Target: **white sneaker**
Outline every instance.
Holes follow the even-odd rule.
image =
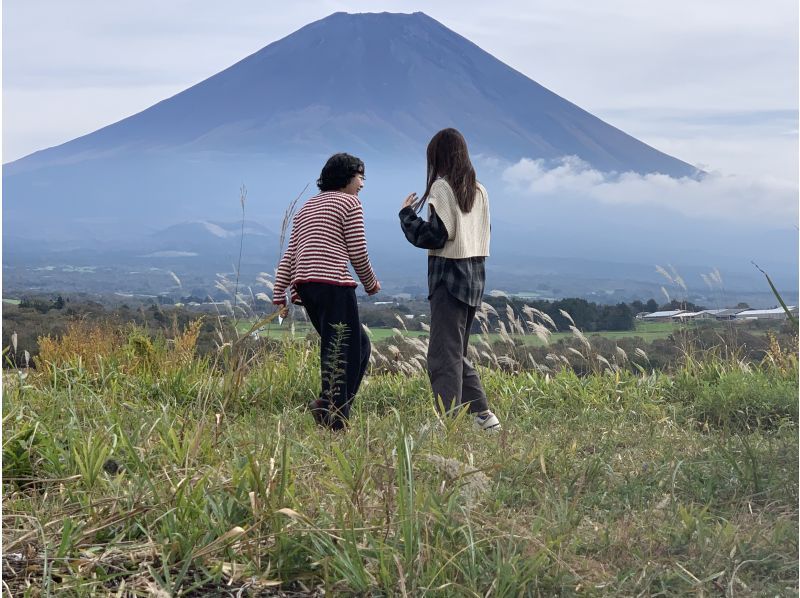
[[[486,411],[474,417],[475,425],[479,429],[487,431],[498,431],[502,428],[498,418],[490,411]]]

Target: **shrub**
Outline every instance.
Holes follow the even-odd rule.
[[[697,392],[690,404],[690,409],[696,419],[713,426],[738,430],[751,430],[759,428],[774,428],[784,419],[796,420],[798,416],[798,398],[796,381],[789,379],[779,379],[764,372],[731,371],[727,373],[714,383],[698,384]]]

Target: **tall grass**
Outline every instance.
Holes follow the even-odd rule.
[[[728,352],[695,352],[672,374],[622,367],[623,357],[607,354],[605,364],[576,337],[582,358],[549,369],[483,368],[482,380],[505,429],[492,437],[473,430],[466,419],[439,420],[424,373],[418,367],[368,376],[357,399],[347,434],[320,431],[302,406],[320,390],[318,347],[306,341],[278,343],[254,340],[249,334],[220,345],[218,358],[200,358],[194,353],[192,328],[167,339],[147,337],[138,329],[84,326],[46,344],[36,371],[8,372],[3,381],[3,580],[11,595],[233,595],[280,590],[302,594],[443,596],[506,595],[787,595],[797,587],[797,359],[795,351],[776,344],[762,363],[744,363]],[[587,358],[599,365],[583,370]]]

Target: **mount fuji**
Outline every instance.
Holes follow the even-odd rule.
[[[248,187],[247,219],[262,223],[275,234],[288,203],[308,184],[309,196],[326,157],[341,150],[360,156],[366,164],[367,185],[362,192],[370,249],[386,271],[407,269],[407,260],[417,254],[403,245],[395,219],[401,198],[424,185],[426,144],[434,132],[449,125],[464,132],[480,178],[491,195],[495,227],[492,256],[524,265],[527,256],[593,257],[613,261],[639,260],[699,262],[722,266],[729,256],[716,241],[704,246],[703,226],[667,212],[631,214],[583,204],[580,197],[566,198],[563,205],[531,206],[508,197],[501,173],[490,164],[514,164],[524,158],[549,163],[571,156],[599,172],[660,174],[672,177],[703,177],[695,167],[645,144],[536,83],[429,16],[418,14],[331,14],[267,46],[217,74],[137,114],[56,147],[42,150],[3,166],[3,229],[7,260],[19,246],[51,248],[63,243],[77,249],[141,244],[166,228],[189,222],[224,222],[238,219],[240,185]],[[162,234],[157,251],[192,254],[194,262],[204,257],[195,244],[193,251],[166,243]],[[675,245],[675,237],[664,230],[679,226],[691,241]]]
[[[139,113],[87,135],[4,165],[5,217],[19,232],[29,217],[36,215],[36,226],[55,236],[103,225],[115,237],[115,221],[129,231],[131,223],[151,224],[156,213],[163,222],[224,216],[220,203],[235,193],[243,180],[251,188],[264,182],[277,191],[264,200],[282,205],[302,188],[300,181],[313,180],[326,156],[341,150],[361,156],[368,165],[422,163],[426,141],[439,129],[454,125],[466,135],[472,152],[514,161],[524,157],[551,159],[574,154],[600,170],[659,172],[675,176],[691,175],[695,168],[652,148],[595,117],[524,76],[425,14],[357,14],[335,13],[269,45],[214,76]],[[297,173],[292,182],[275,181]]]

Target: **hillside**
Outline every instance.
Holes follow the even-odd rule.
[[[317,349],[312,343],[271,343],[245,354],[236,338],[212,359],[195,356],[196,326],[152,339],[140,328],[117,329],[86,321],[43,346],[37,370],[12,371],[3,377],[3,580],[12,595],[35,592],[84,596],[134,594],[228,595],[281,592],[288,596],[406,593],[456,596],[700,594],[787,595],[798,584],[797,346],[773,346],[763,362],[745,363],[723,351],[685,352],[684,362],[671,374],[634,370],[612,352],[599,362],[593,346],[580,349],[595,364],[593,373],[581,375],[560,361],[539,372],[524,365],[480,370],[492,407],[505,426],[499,434],[478,433],[466,416],[442,421],[433,412],[428,384],[418,360],[404,360],[399,375],[375,366],[358,396],[350,431],[338,434],[318,430],[302,406],[319,388]]]

